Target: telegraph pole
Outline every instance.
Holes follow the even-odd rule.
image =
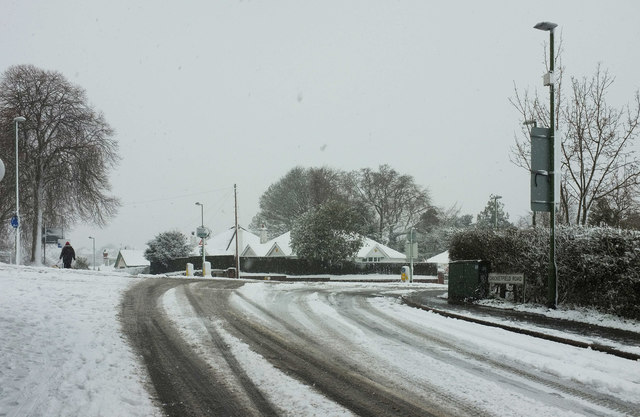
[[[554,31],[558,24],[548,22],[540,22],[533,28],[550,32],[550,53],[549,72],[545,77],[544,84],[550,86],[550,122],[549,126],[550,130],[549,143],[549,196],[548,200],[550,204],[550,240],[548,278],[548,307],[555,309],[557,305],[557,270],[555,258],[555,237],[556,215],[555,192],[555,148],[554,97],[555,92],[554,85]]]
[[[234,196],[235,218],[235,229],[236,233],[235,246],[235,251],[236,257],[235,255],[236,271],[236,278],[239,278],[240,272],[240,262],[239,255],[240,257],[239,248],[239,240],[238,217],[237,193],[237,187],[234,183]]]

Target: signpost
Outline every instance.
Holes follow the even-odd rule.
[[[522,301],[525,302],[525,282],[523,273],[506,274],[500,273],[489,273],[488,277],[488,281],[489,285],[499,284],[516,285],[522,285]]]
[[[507,274],[489,273],[488,280],[489,284],[516,284],[520,285],[524,284],[524,274],[520,273],[521,274]]]

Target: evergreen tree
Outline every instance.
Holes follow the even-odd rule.
[[[496,215],[497,217],[497,228],[499,229],[508,227],[513,225],[509,221],[509,214],[504,211],[504,205],[497,196],[491,195],[483,211],[477,215],[477,227],[484,228],[496,228]]]
[[[151,240],[147,242],[148,248],[145,250],[144,257],[151,262],[158,262],[165,266],[168,266],[169,261],[173,259],[188,256],[190,252],[190,247],[188,243],[188,237],[179,231],[169,231],[158,234]]]
[[[352,206],[344,202],[332,201],[310,210],[299,218],[295,223],[291,233],[291,244],[294,251],[300,258],[323,261],[330,263],[337,263],[353,257],[362,246],[363,240],[361,233],[364,226],[360,213]]]

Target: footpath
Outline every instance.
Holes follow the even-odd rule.
[[[604,352],[624,358],[640,362],[640,333],[628,330],[624,330],[570,320],[553,318],[540,314],[518,311],[468,303],[464,304],[454,304],[443,298],[439,297],[444,291],[433,291],[427,290],[403,296],[403,301],[408,305],[448,317],[468,321],[487,326],[495,327],[514,332],[570,345]]]

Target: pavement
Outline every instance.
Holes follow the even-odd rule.
[[[552,318],[539,314],[474,304],[470,303],[460,304],[449,303],[446,299],[439,297],[444,291],[425,290],[417,292],[403,297],[403,301],[408,305],[436,313],[444,316],[472,322],[557,342],[604,352],[631,360],[640,361],[640,356],[638,352],[640,347],[640,333],[564,319]],[[628,347],[636,349],[626,349]]]

